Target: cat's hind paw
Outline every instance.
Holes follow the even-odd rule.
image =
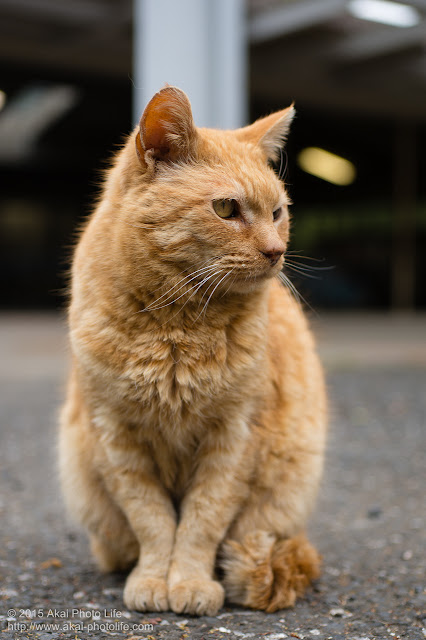
[[[189,579],[176,584],[169,589],[169,601],[171,609],[176,613],[186,613],[194,615],[207,615],[214,616],[224,603],[224,590],[221,584],[217,581],[202,579]]]
[[[245,606],[270,612],[293,606],[297,597],[301,597],[311,582],[319,576],[320,556],[302,533],[290,539],[274,540],[274,536],[262,531],[258,531],[245,536],[241,543],[231,539],[222,546],[222,567],[224,571],[224,583],[229,601]]]
[[[167,593],[167,584],[164,579],[149,577],[144,577],[136,572],[132,572],[127,579],[123,595],[125,605],[129,610],[146,611],[165,611],[169,609]]]

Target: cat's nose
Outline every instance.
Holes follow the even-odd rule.
[[[274,266],[279,260],[283,254],[285,250],[277,247],[276,248],[272,248],[261,252],[265,257],[269,259],[271,266]]]

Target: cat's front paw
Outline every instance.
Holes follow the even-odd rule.
[[[164,579],[152,577],[144,577],[136,572],[132,572],[127,579],[123,596],[125,605],[129,610],[146,611],[164,611],[168,610],[169,606],[167,594],[167,584]]]
[[[186,613],[194,615],[207,615],[214,616],[224,603],[224,590],[221,584],[216,581],[204,579],[189,579],[177,583],[169,589],[169,601],[171,609],[177,613]]]

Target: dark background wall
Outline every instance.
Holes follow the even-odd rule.
[[[294,35],[268,43],[252,44],[249,51],[249,98],[251,119],[296,102],[297,114],[288,144],[286,180],[293,202],[293,229],[291,249],[295,260],[318,269],[305,275],[289,272],[304,297],[314,306],[341,309],[365,308],[386,309],[400,305],[418,309],[426,307],[426,290],[422,287],[426,274],[426,190],[425,171],[426,125],[419,115],[424,94],[404,92],[406,104],[391,96],[382,109],[379,99],[368,109],[371,80],[363,88],[358,66],[342,85],[341,75],[332,75],[334,92],[309,92],[309,79],[299,78],[311,65],[296,58],[312,42],[314,60],[319,40],[329,43],[338,30],[334,22],[332,31],[304,32],[302,40]],[[29,19],[20,26],[12,3],[6,3],[5,17],[16,16],[15,35],[36,43],[17,52],[5,40],[0,46],[0,89],[7,98],[0,114],[0,266],[2,277],[0,304],[1,309],[56,308],[63,306],[67,271],[77,227],[87,217],[99,192],[101,177],[110,157],[132,127],[131,14],[127,1],[113,7],[123,21],[109,20],[120,30],[121,40],[105,33],[102,50],[88,34],[74,50],[65,40],[77,32],[66,15],[69,32],[50,25],[58,41],[43,41],[43,33],[36,34]],[[303,172],[297,161],[300,150],[313,146],[322,147],[354,162],[358,175],[350,186],[337,186]],[[70,91],[70,103],[31,136],[31,104],[36,112],[37,100],[60,87]],[[386,58],[376,73],[383,79],[395,60]],[[21,144],[26,135],[18,135],[28,125],[28,144]],[[287,71],[286,60],[294,60],[295,68]],[[14,135],[21,143],[17,153],[13,146]],[[394,294],[397,288],[403,293],[412,288],[408,296]],[[351,101],[359,85],[360,99]],[[291,76],[295,78],[294,87],[289,86]]]

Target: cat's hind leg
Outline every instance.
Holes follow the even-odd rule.
[[[139,555],[139,544],[122,510],[113,500],[94,464],[95,451],[90,432],[85,426],[82,411],[73,411],[70,403],[63,408],[59,441],[59,458],[60,476],[64,497],[70,512],[78,522],[84,526],[89,534],[91,551],[98,566],[103,572],[120,571],[130,568],[137,560]]]
[[[99,569],[105,573],[129,570],[136,562],[138,558],[139,548],[136,539],[125,534],[120,538],[121,542],[117,540],[111,540],[104,535],[94,534],[90,534],[90,547],[92,555]],[[121,529],[121,533],[124,533],[125,529]]]
[[[303,595],[312,580],[319,577],[320,557],[303,533],[288,539],[280,539],[266,531],[258,530],[247,534],[240,540],[227,540],[222,546],[220,563],[224,573],[223,581],[227,599],[232,602],[248,607],[272,612],[279,609],[293,606],[297,598]]]
[[[303,533],[317,490],[322,468],[322,452],[320,446],[301,447],[287,436],[274,439],[262,437],[257,445],[260,460],[247,502],[236,517],[222,544],[219,561],[224,573],[223,582],[227,599],[244,606],[271,611],[292,606],[297,598],[303,595],[310,583],[319,576],[320,556]]]

